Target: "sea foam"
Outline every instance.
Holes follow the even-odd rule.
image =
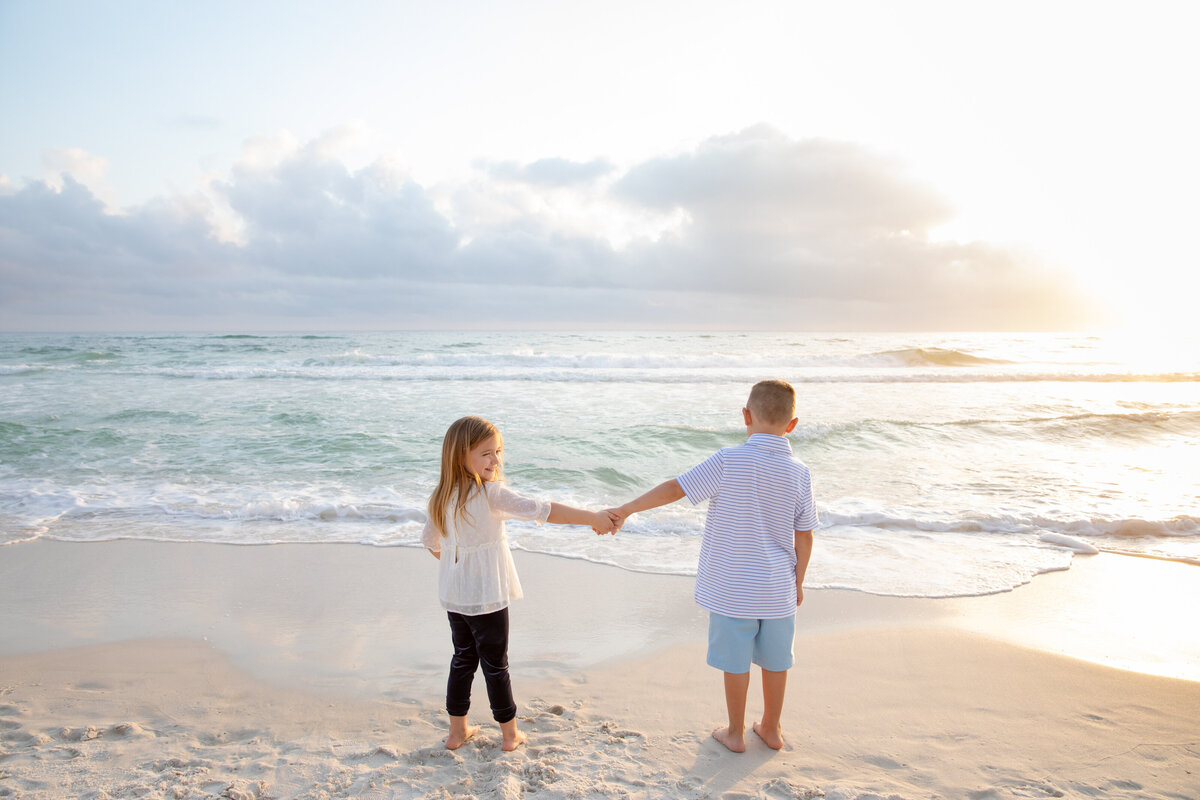
[[[612,506],[694,466],[714,451],[746,441],[740,413],[752,382],[777,375],[798,386],[799,422],[789,441],[794,453],[812,468],[821,522],[811,576],[816,585],[892,594],[941,595],[1006,591],[1094,549],[1200,562],[1200,486],[1194,476],[1194,454],[1200,446],[1200,349],[1183,342],[1151,353],[1125,347],[1113,338],[1060,334],[915,334],[399,332],[337,334],[0,335],[0,542],[19,542],[40,536],[82,541],[129,537],[250,544],[319,541],[417,547],[446,425],[459,416],[477,413],[495,421],[504,433],[510,485],[522,493],[586,508]],[[650,571],[692,574],[705,510],[684,502],[636,516],[615,539],[570,527],[511,524],[514,547]]]

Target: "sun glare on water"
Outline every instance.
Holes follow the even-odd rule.
[[[1194,328],[1186,330],[1179,319],[1163,320],[1146,319],[1139,322],[1132,321],[1103,337],[1104,342],[1102,352],[1104,358],[1125,367],[1133,374],[1184,377],[1200,373],[1200,336]]]

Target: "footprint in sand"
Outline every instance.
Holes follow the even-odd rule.
[[[53,756],[62,760],[72,760],[84,757],[85,753],[77,748],[68,746],[59,746],[50,750]]]
[[[395,793],[389,788],[371,787],[364,790],[357,795],[358,800],[393,800]]]
[[[759,796],[775,800],[812,800],[826,797],[824,791],[818,788],[809,788],[798,785],[781,778],[775,778],[759,786]]]
[[[892,770],[902,769],[905,765],[890,758],[885,756],[863,756],[862,760],[868,763],[883,769]]]

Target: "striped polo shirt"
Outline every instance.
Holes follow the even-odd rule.
[[[813,530],[818,521],[811,489],[809,468],[793,456],[788,439],[772,434],[752,434],[745,444],[720,450],[705,461],[678,477],[677,481],[693,505],[709,500],[695,588],[696,603],[710,611],[736,618],[765,619],[783,618],[796,613],[795,567],[796,563],[794,532]]]

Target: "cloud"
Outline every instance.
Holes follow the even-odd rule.
[[[108,160],[102,157],[92,155],[79,148],[54,148],[43,151],[42,156],[43,167],[49,175],[48,182],[55,187],[62,187],[61,175],[68,175],[80,183],[89,184],[101,178],[108,170]]]
[[[648,161],[631,169],[612,187],[616,195],[651,208],[681,210],[690,221],[678,239],[645,250],[639,263],[630,265],[647,285],[663,288],[674,285],[751,295],[779,295],[827,304],[822,325],[840,308],[857,310],[846,317],[849,324],[861,326],[877,320],[896,325],[941,327],[959,321],[970,327],[1070,326],[1081,301],[1064,280],[1030,254],[983,243],[937,242],[929,234],[954,216],[947,199],[905,172],[900,164],[849,142],[791,139],[764,125],[730,135],[709,139],[691,153]],[[863,320],[866,310],[875,320]]]
[[[0,193],[0,314],[7,329],[66,327],[247,328],[573,326],[588,323],[645,327],[938,328],[1071,328],[1081,301],[1065,282],[1029,255],[992,244],[933,241],[930,232],[953,216],[949,203],[894,162],[846,141],[796,141],[763,126],[707,140],[690,153],[648,160],[622,173],[604,159],[583,163],[548,158],[526,164],[482,162],[476,178],[434,201],[434,195],[388,158],[352,170],[340,156],[355,138],[351,127],[303,144],[283,134],[247,142],[242,162],[201,191],[115,212],[68,171],[59,187],[42,180]],[[237,238],[218,233],[229,218],[236,220]],[[623,240],[608,230],[615,226],[629,229]]]
[[[3,307],[6,313],[43,313],[94,318],[109,316],[118,323],[152,308],[167,306],[185,315],[202,308],[213,292],[236,287],[235,253],[211,238],[205,220],[191,209],[160,200],[127,214],[110,214],[89,188],[64,175],[61,191],[39,181],[0,199],[0,284],[4,289]]]
[[[109,169],[109,161],[104,157],[93,155],[79,148],[52,148],[43,151],[41,159],[47,185],[57,190],[62,190],[66,176],[86,186],[103,200],[106,205],[114,203],[116,198],[115,191],[103,180]]]
[[[520,182],[542,187],[569,187],[593,182],[614,172],[616,168],[614,164],[606,159],[597,159],[587,162],[577,162],[559,158],[543,158],[525,165],[514,161],[494,162],[481,162],[480,166],[494,179]]]
[[[240,258],[274,270],[281,275],[318,275],[344,280],[381,275],[426,279],[445,270],[459,239],[445,218],[437,212],[425,190],[383,161],[353,173],[339,161],[322,156],[318,149],[304,149],[268,170],[235,169],[231,179],[211,186],[243,221],[245,242]]]

